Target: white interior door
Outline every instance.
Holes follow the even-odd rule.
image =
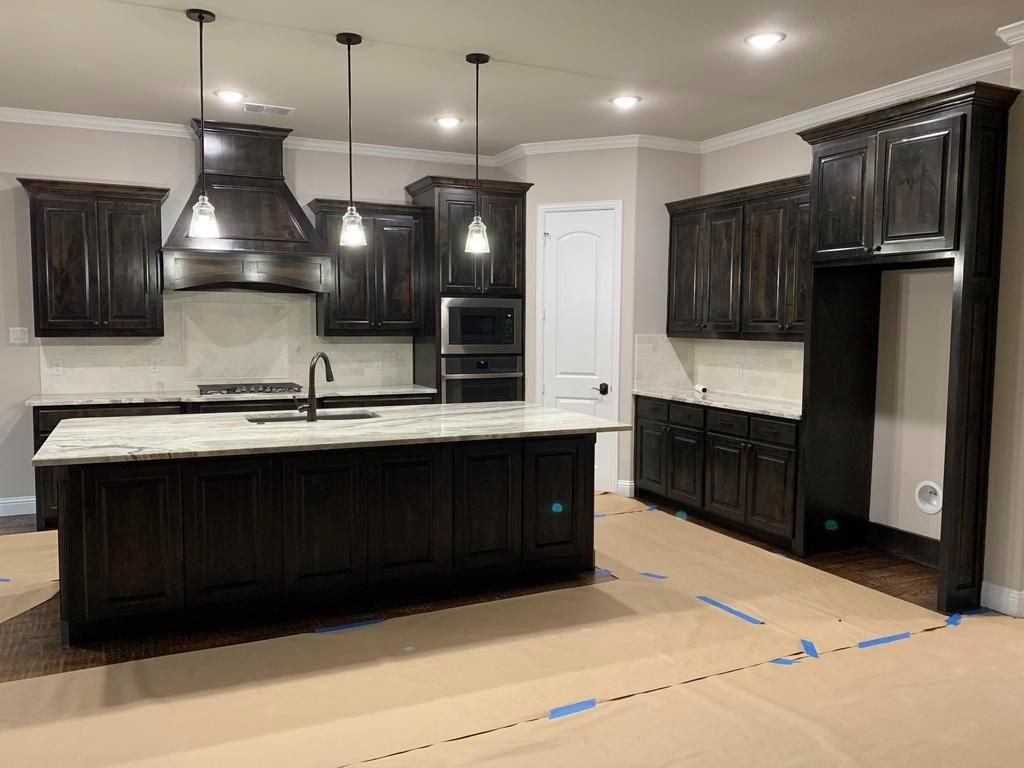
[[[621,257],[621,203],[598,203],[575,206],[541,206],[541,214],[538,218],[540,243],[539,284],[541,384],[541,396],[544,404],[610,419],[618,418],[618,285]],[[605,490],[617,490],[617,435],[598,435],[595,459],[595,488]]]

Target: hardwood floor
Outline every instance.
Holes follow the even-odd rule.
[[[0,517],[0,535],[35,531],[36,527],[35,515],[16,515]]]

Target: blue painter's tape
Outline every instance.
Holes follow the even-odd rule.
[[[866,648],[898,641],[908,639],[912,636],[910,632],[904,632],[898,634],[890,635],[859,642],[858,645],[859,648]]]
[[[660,580],[665,580],[669,578],[667,576],[651,572],[642,572],[640,575],[653,579]]]
[[[684,521],[688,519],[688,515],[685,511],[681,510],[680,510],[675,513],[676,517]]]
[[[554,502],[551,506],[551,512],[556,513],[560,513],[564,511],[563,505],[559,502]]]
[[[9,578],[0,578],[0,582],[7,583],[11,582],[11,579]]]
[[[712,598],[705,596],[697,596],[697,599],[727,612],[750,623],[759,625],[764,624],[764,621],[750,615],[737,610]]]
[[[380,623],[384,621],[384,619],[374,619],[340,625],[321,627],[314,630],[315,633],[325,633],[348,630]]]
[[[813,641],[802,639],[801,642],[804,651],[809,657],[817,659],[821,657]]]
[[[649,504],[647,507],[647,511],[656,511],[657,508],[655,504]]]
[[[599,513],[594,515],[594,518],[602,518],[608,516],[608,514],[606,513]]]
[[[555,708],[549,711],[549,719],[555,719],[579,712],[591,709],[596,707],[596,699],[591,699],[585,700]]]
[[[962,618],[961,614],[955,613],[950,616],[946,619],[946,624],[950,626],[958,626],[961,624]]]
[[[989,609],[982,607],[961,611],[963,616],[970,616],[982,614],[990,613]]]
[[[608,569],[600,567],[595,567],[595,572],[605,575],[613,575],[611,571]]]
[[[794,665],[798,663],[796,660],[788,658],[778,658],[771,661],[772,664],[787,666]]]

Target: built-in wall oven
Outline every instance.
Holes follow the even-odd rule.
[[[441,355],[521,355],[523,347],[523,301],[518,299],[446,297],[441,300]]]
[[[521,355],[504,356],[474,357],[445,357],[441,359],[442,403],[468,403],[524,400],[524,375]]]

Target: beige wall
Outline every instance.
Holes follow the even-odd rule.
[[[811,158],[810,146],[795,134],[787,133],[762,138],[702,155],[701,194],[707,194],[753,184],[809,173]]]
[[[44,356],[35,337],[28,346],[11,346],[6,339],[8,327],[33,327],[27,197],[15,178],[21,176],[161,186],[172,190],[163,207],[163,229],[167,233],[180,212],[195,182],[194,140],[184,138],[7,123],[0,123],[0,369],[0,499],[33,495],[31,415],[23,401],[44,389],[68,391],[74,381],[85,389],[104,382],[102,369],[119,367],[133,386],[141,383],[174,388],[184,353],[173,337],[152,341],[109,340],[77,344],[64,341],[47,341]],[[404,186],[426,174],[472,176],[472,166],[359,156],[354,159],[357,198],[378,201],[405,201]],[[314,197],[344,197],[347,193],[346,154],[288,149],[285,154],[285,172],[291,187],[303,205]],[[314,345],[312,304],[308,297],[250,297],[232,310],[239,323],[263,318],[269,302],[290,316],[304,316],[304,338]],[[391,342],[333,342],[331,352],[367,373],[379,358],[406,369],[407,356]],[[52,379],[44,386],[40,376],[48,358],[72,363],[62,380]],[[160,377],[147,375],[150,350],[158,348],[168,367]],[[198,295],[173,298],[171,320],[180,308],[209,299]],[[486,177],[511,178],[502,169],[485,169]]]
[[[1021,298],[1024,294],[1024,98],[1019,98],[1011,111],[1008,168],[1006,189],[996,361],[996,371],[986,551],[984,603],[998,601],[998,590],[993,590],[990,584],[1018,591],[1024,590],[1024,303]],[[1024,89],[1024,43],[1013,48],[1013,86]]]

